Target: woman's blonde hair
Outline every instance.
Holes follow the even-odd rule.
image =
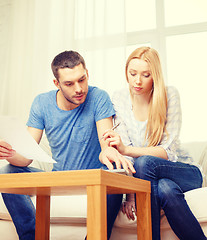
[[[163,134],[166,130],[165,125],[166,125],[167,105],[167,99],[166,88],[164,82],[161,66],[159,55],[155,49],[148,47],[140,47],[133,51],[127,59],[125,71],[127,80],[128,81],[127,71],[129,63],[132,59],[137,59],[135,58],[141,59],[147,62],[149,66],[153,80],[153,85],[148,116],[148,121],[146,131],[145,140],[147,140],[149,146],[155,146],[159,144],[162,140]]]

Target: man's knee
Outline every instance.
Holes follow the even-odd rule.
[[[16,166],[9,164],[5,165],[4,167],[0,168],[0,174],[14,173],[18,173],[31,172],[33,171],[32,168],[26,167],[22,167]],[[41,171],[40,169],[39,171]]]
[[[14,173],[18,173],[19,171],[19,167],[14,166],[10,164],[8,164],[6,165],[1,168],[0,169],[0,174]]]

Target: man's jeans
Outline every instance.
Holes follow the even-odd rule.
[[[20,240],[35,240],[35,219],[36,211],[34,206],[29,196],[24,195],[12,194],[8,194],[2,193],[3,200],[10,214],[15,226]],[[108,239],[109,239],[111,234],[112,228],[120,207],[122,200],[122,195],[107,195],[107,207]],[[9,173],[13,173],[34,172],[38,172],[43,171],[32,167],[17,167],[9,164],[4,167],[0,169],[0,174]]]
[[[136,172],[133,177],[135,177],[151,181],[151,193],[152,227],[152,240],[160,240],[160,212],[161,208],[163,209],[170,225],[173,230],[180,240],[201,240],[206,239],[202,230],[197,220],[192,213],[184,197],[184,192],[197,188],[200,188],[202,185],[202,176],[199,169],[195,166],[179,162],[173,162],[163,159],[151,156],[142,156],[137,158],[134,165]]]

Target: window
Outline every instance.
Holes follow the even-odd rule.
[[[187,24],[192,24],[204,22],[207,22],[207,1],[205,0],[181,0],[183,1],[177,0],[172,0],[174,1],[169,0],[165,0],[164,2],[165,10],[165,26],[169,27],[170,26],[182,25]]]
[[[154,29],[156,28],[156,21],[155,0],[144,0],[146,1],[140,0],[127,0],[125,1],[126,7],[125,11],[126,15],[126,32],[132,32],[145,30]]]
[[[204,93],[207,86],[206,75],[204,71],[206,69],[207,43],[207,0],[136,0],[101,0],[97,1],[91,0],[76,0],[76,14],[75,18],[76,26],[75,42],[77,49],[81,50],[85,55],[89,70],[90,78],[90,83],[105,89],[111,96],[115,90],[126,86],[125,73],[125,62],[130,53],[136,48],[143,45],[151,46],[159,52],[163,69],[166,85],[174,85],[180,93],[181,99],[181,105],[183,113],[183,124],[181,132],[181,141],[199,141],[206,140],[207,127],[206,126],[207,119],[204,105],[207,100],[207,94]]]
[[[201,141],[206,140],[207,126],[207,119],[205,111],[207,81],[205,72],[207,51],[207,0],[83,0],[64,0],[54,1],[24,0],[18,1],[2,0],[0,5],[1,15],[0,31],[3,33],[1,41],[2,79],[1,109],[4,114],[27,116],[30,105],[37,93],[48,90],[51,86],[51,78],[53,78],[50,68],[51,59],[58,53],[67,49],[77,50],[85,58],[87,67],[89,71],[89,84],[104,88],[111,96],[114,91],[127,85],[125,77],[125,62],[130,53],[136,48],[143,45],[151,46],[159,52],[162,64],[166,85],[173,85],[177,87],[180,93],[183,113],[183,124],[181,135],[181,141]],[[29,90],[22,93],[22,86]],[[22,108],[25,104],[27,98],[27,108]],[[12,99],[16,98],[15,105]]]
[[[181,104],[183,116],[183,122],[181,130],[181,142],[192,141],[206,141],[207,125],[207,115],[205,112],[205,104],[207,101],[207,95],[205,92],[207,88],[207,78],[205,72],[206,66],[207,46],[207,0],[178,0],[140,1],[126,0],[126,18],[127,40],[126,57],[137,47],[144,45],[151,46],[159,52],[163,69],[166,85],[174,85],[179,91],[181,99]]]
[[[206,92],[207,86],[207,79],[205,71],[206,67],[207,48],[203,46],[205,46],[207,41],[207,32],[202,32],[200,33],[196,33],[186,34],[182,35],[170,36],[166,38],[167,61],[168,73],[168,81],[169,85],[174,85],[179,89],[181,100],[183,116],[183,123],[181,135],[182,140],[188,141],[189,139],[206,140],[207,128],[207,115],[205,112],[207,100],[207,96]]]

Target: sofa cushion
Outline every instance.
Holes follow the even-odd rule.
[[[133,221],[134,220],[129,220],[126,215],[127,214],[123,214],[122,210],[121,212],[120,210],[115,221],[114,225],[115,227],[128,228],[136,228],[137,224],[136,216],[135,215],[135,220]]]
[[[206,187],[207,185],[207,142],[205,141],[201,142],[192,142],[182,143],[181,145],[183,149],[187,151],[194,160],[197,165],[200,169],[202,173],[203,177],[203,187]]]
[[[80,221],[85,221],[87,214],[87,199],[86,195],[76,195],[72,196],[55,196],[51,197],[51,217],[52,221],[69,221],[72,217],[74,221],[76,219],[78,220],[83,219]],[[207,197],[207,187],[202,189],[198,189],[190,191],[185,193],[186,199],[190,207],[197,218],[201,221],[205,221],[207,214],[207,208],[205,208],[205,204]],[[191,155],[203,168],[206,173],[207,169],[207,142],[198,143],[190,143],[182,144],[183,147],[188,150]],[[115,226],[126,227],[126,226],[130,228],[136,226],[136,221],[129,221],[126,216],[120,211],[115,222]],[[3,202],[1,195],[0,196],[0,218],[5,219],[10,219],[8,212]],[[35,167],[38,167],[47,171],[51,171],[52,166],[47,164],[39,163],[38,161],[34,161],[33,163]],[[0,166],[6,165],[7,161],[0,160]],[[164,225],[167,220],[164,217],[162,220],[162,225]],[[35,205],[35,197],[31,197]]]
[[[74,221],[72,222],[77,221],[80,223],[84,223],[86,221],[87,211],[87,196],[85,195],[73,195],[71,196],[52,196],[51,199],[51,208],[50,214],[52,223],[53,222],[66,222],[71,221],[72,218],[73,220]],[[1,194],[0,197],[0,219],[10,220],[11,219],[7,209],[4,203]],[[37,197],[33,196],[31,198],[34,204],[35,206],[36,204],[36,198]]]
[[[51,223],[59,223],[61,224],[66,223],[81,224],[86,225],[87,209],[87,195],[74,195],[72,196],[55,196],[51,197]],[[207,187],[205,188],[201,188],[186,192],[185,197],[192,211],[197,218],[200,223],[207,221],[207,210],[206,206],[207,192]],[[132,228],[136,228],[136,221],[128,220],[128,218],[120,211],[115,222],[115,226],[117,227]],[[5,219],[9,221],[10,217],[6,208],[4,204],[1,195],[0,197],[0,219]],[[167,220],[164,215],[161,220],[161,228],[170,228]],[[32,201],[35,203],[36,198],[32,196]]]
[[[203,174],[204,172],[203,181],[203,186],[205,186],[206,188],[207,184],[207,144],[203,151],[199,160],[199,164],[202,168]]]
[[[205,141],[201,141],[203,142],[190,142],[182,143],[181,146],[184,150],[186,150],[189,154],[194,160],[195,162],[199,163],[200,159],[201,156],[203,152],[207,146],[207,142]]]
[[[191,210],[200,223],[207,221],[207,210],[206,206],[207,194],[207,187],[203,188],[200,188],[186,192],[185,194],[185,198]],[[169,228],[169,225],[165,215],[161,220],[161,227],[164,228]]]
[[[196,217],[200,223],[203,222],[207,221],[207,209],[206,205],[207,195],[207,187],[203,188],[201,188],[189,191],[185,193],[185,198],[191,210]],[[128,218],[120,211],[115,222],[115,226],[119,227],[123,227],[132,228],[136,227],[136,221],[128,220]],[[165,215],[163,214],[162,213],[161,224],[161,228],[168,228],[170,227],[167,220]]]
[[[76,195],[72,196],[53,196],[51,199],[51,222],[57,222],[61,223],[66,222],[73,222],[85,224],[86,220],[87,212],[87,195]],[[200,223],[206,221],[207,221],[207,210],[206,206],[207,192],[207,187],[201,188],[186,192],[185,197],[192,211],[197,218]],[[136,221],[128,220],[128,218],[120,211],[115,222],[115,226],[118,227],[132,228],[136,227]],[[1,195],[0,198],[0,218],[8,220],[10,219],[8,212],[4,204]],[[161,228],[169,228],[168,221],[164,215],[161,220]],[[31,197],[35,205],[35,197]]]
[[[0,219],[8,220],[12,219],[11,218],[6,207],[4,203],[1,194],[0,196]]]
[[[207,187],[203,188],[200,188],[189,191],[185,193],[185,198],[189,205],[191,210],[197,219],[201,222],[207,221],[207,209],[206,205],[207,197]]]
[[[51,217],[57,217],[61,218],[68,217],[73,217],[86,218],[87,214],[87,195],[73,195],[71,196],[52,196],[51,199]]]

